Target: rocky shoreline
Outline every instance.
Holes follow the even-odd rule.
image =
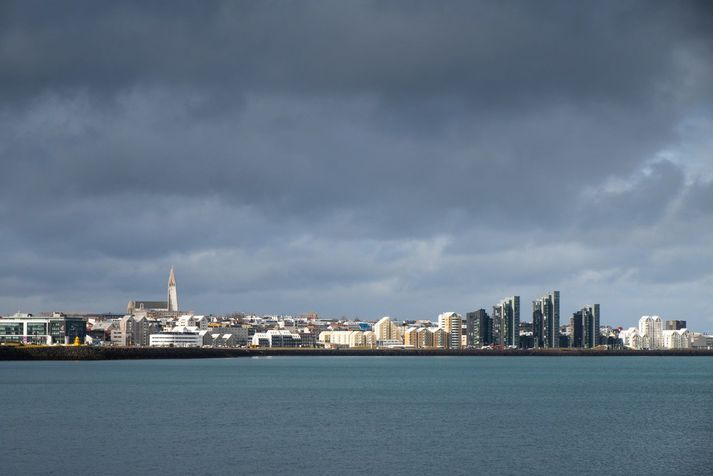
[[[272,356],[551,356],[555,357],[580,356],[713,356],[713,350],[659,350],[649,351],[615,350],[562,349],[494,350],[467,349],[459,350],[391,349],[291,349],[265,348],[256,349],[234,348],[176,348],[122,347],[22,346],[0,346],[0,361],[41,360],[120,360],[143,359],[186,359],[209,358],[263,357]]]

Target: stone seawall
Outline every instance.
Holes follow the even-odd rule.
[[[279,356],[551,356],[555,357],[572,356],[713,356],[713,350],[671,350],[643,351],[621,350],[550,349],[510,350],[453,350],[397,349],[268,349],[165,348],[113,347],[31,346],[0,346],[0,361],[19,360],[117,360],[140,359],[180,359]]]

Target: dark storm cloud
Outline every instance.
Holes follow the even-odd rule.
[[[337,94],[373,92],[398,100],[431,99],[434,95],[465,97],[480,103],[545,102],[558,98],[585,101],[650,101],[651,92],[670,77],[674,50],[697,42],[710,47],[709,19],[691,2],[605,2],[590,5],[567,2],[452,2],[442,6],[427,2],[134,2],[87,2],[60,4],[29,2],[4,3],[2,19],[2,53],[4,93],[16,97],[32,97],[44,90],[112,93],[140,84],[168,84],[246,92],[282,91],[289,93]]]
[[[130,298],[143,297],[150,282],[160,291],[168,265],[176,265],[188,296],[182,300],[204,310],[300,311],[310,307],[328,313],[374,317],[380,312],[427,318],[444,309],[486,306],[502,295],[536,293],[561,285],[571,307],[611,296],[612,314],[630,324],[641,312],[642,297],[664,296],[658,287],[696,280],[685,300],[692,302],[710,277],[700,251],[711,233],[710,119],[713,96],[713,15],[707,2],[317,2],[90,2],[0,2],[0,259],[0,311],[29,306],[118,309]],[[658,304],[661,313],[686,306],[669,298]],[[710,325],[699,306],[688,317]]]

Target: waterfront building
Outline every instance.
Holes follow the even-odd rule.
[[[579,348],[583,347],[583,335],[584,331],[583,320],[583,311],[576,311],[570,320],[569,343],[569,347],[575,348]]]
[[[666,320],[665,323],[665,330],[679,330],[687,328],[687,322],[684,320]]]
[[[538,307],[534,307],[533,312],[532,334],[533,340],[533,348],[542,348],[545,346],[544,331],[544,323],[542,310]]]
[[[201,315],[186,314],[179,316],[175,323],[175,327],[185,327],[189,328],[193,327],[202,330],[208,329],[209,324],[209,320],[205,316]]]
[[[666,349],[685,349],[690,348],[690,333],[686,328],[678,330],[662,330],[662,347]]]
[[[449,341],[449,335],[444,329],[440,328],[427,328],[431,334],[431,345],[430,347],[438,349],[447,349]]]
[[[369,331],[363,332],[365,331],[346,330],[348,331],[324,331],[319,334],[318,340],[320,344],[327,348],[344,348],[367,347],[373,346],[374,338],[373,332]],[[306,346],[305,342],[302,342],[302,347]]]
[[[438,318],[438,328],[443,329],[448,335],[447,348],[454,349],[458,349],[461,347],[462,325],[462,317],[460,314],[453,312],[447,312],[439,315]]]
[[[619,331],[619,339],[621,339],[623,346],[634,350],[638,350],[642,349],[642,340],[643,340],[638,328],[634,327],[630,327],[630,328]]]
[[[152,347],[177,347],[181,348],[190,347],[201,347],[204,342],[204,336],[197,332],[187,332],[167,331],[149,335],[149,345]]]
[[[292,348],[301,346],[301,338],[299,334],[284,330],[271,329],[265,332],[259,333],[255,333],[252,337],[252,345],[256,347],[265,347]]]
[[[576,348],[595,348],[599,343],[600,330],[599,329],[599,303],[592,305],[585,305],[581,310],[574,313],[570,321],[569,332],[569,346]]]
[[[533,302],[533,334],[537,342],[541,337],[542,347],[549,348],[555,348],[559,347],[560,326],[560,292],[555,290],[542,296]]]
[[[642,339],[640,348],[653,350],[662,348],[662,322],[660,316],[650,316],[642,316],[639,321],[639,332]]]
[[[403,345],[415,348],[420,348],[419,344],[418,335],[419,328],[415,327],[410,327],[405,330],[403,336],[404,338]]]
[[[204,337],[204,345],[209,345],[215,347],[232,347],[247,346],[250,340],[249,335],[249,329],[242,327],[228,327],[223,326],[219,327],[212,327],[208,328]],[[203,331],[197,330],[192,332],[201,332]],[[194,327],[193,329],[198,329]]]
[[[695,332],[691,332],[689,336],[690,342],[690,347],[694,349],[706,349],[710,350],[713,349],[713,335],[699,333]]]
[[[417,330],[417,343],[418,341],[417,347],[422,348],[430,348],[434,347],[433,340],[433,334],[430,328],[422,327]]]
[[[108,342],[111,340],[111,331],[115,328],[111,320],[98,320],[94,318],[89,318],[87,321],[86,332],[88,336],[92,338],[92,341],[97,343]]]
[[[376,334],[372,331],[364,331],[364,345],[367,347],[371,348],[375,348],[377,344]]]
[[[492,324],[492,320],[484,309],[478,309],[480,310],[466,313],[466,326],[467,346],[473,348],[478,348],[491,344],[493,331]]]
[[[600,304],[593,304],[591,305],[586,305],[582,308],[583,328],[583,333],[582,338],[584,348],[593,348],[599,345],[600,335]]]
[[[388,341],[390,345],[394,345],[393,342],[398,341],[402,342],[402,331],[401,326],[398,326],[389,316],[385,316],[376,323],[373,327],[377,342],[377,345],[383,345],[380,343]]]
[[[349,348],[361,347],[365,347],[365,340],[363,331],[349,331],[348,344]]]
[[[150,320],[142,315],[137,316],[127,315],[120,319],[116,328],[111,331],[111,344],[117,346],[146,346],[150,345],[150,334],[160,332],[160,327],[157,321]]]
[[[62,313],[55,312],[50,316],[33,316],[32,314],[18,313],[12,316],[0,318],[0,343],[42,344],[46,345],[57,344],[73,344],[77,336],[83,344],[86,338],[86,320],[81,317],[68,316]]]
[[[518,295],[502,299],[497,305],[493,307],[493,332],[498,334],[493,336],[496,344],[508,347],[519,347],[519,341],[520,305],[520,298]]]

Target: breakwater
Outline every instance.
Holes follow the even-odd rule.
[[[117,360],[140,359],[182,359],[256,357],[277,356],[550,356],[554,357],[577,356],[603,357],[608,356],[713,356],[713,350],[655,350],[651,351],[582,349],[537,349],[517,350],[511,349],[499,350],[466,349],[458,350],[436,349],[367,349],[263,348],[252,349],[240,348],[185,348],[131,347],[47,346],[0,346],[0,361],[19,360]]]

